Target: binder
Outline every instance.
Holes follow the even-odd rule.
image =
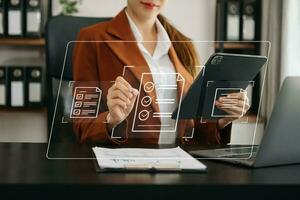
[[[255,39],[255,7],[256,1],[254,0],[244,0],[243,4],[243,40],[250,41],[256,40]]]
[[[241,15],[240,8],[240,1],[238,0],[228,0],[227,5],[227,13],[226,20],[227,24],[226,25],[227,29],[226,27],[226,40],[232,41],[236,41],[240,39],[240,13]]]
[[[0,0],[0,38],[3,37],[4,37],[5,31],[5,7],[4,0]]]
[[[7,71],[6,67],[2,66],[0,66],[0,107],[6,107],[8,103],[7,93],[9,92],[7,92],[8,86],[8,80]]]
[[[27,97],[27,105],[30,107],[34,106],[38,106],[42,105],[42,69],[43,68],[35,66],[37,67],[27,67],[26,72],[26,85],[28,94],[26,95]]]
[[[42,15],[41,0],[27,0],[26,3],[26,36],[29,37],[40,37],[41,35],[41,31]]]
[[[224,10],[223,8],[224,2],[220,0],[217,0],[216,9],[216,31],[215,35],[216,41],[221,41],[225,40],[224,35]]]
[[[25,75],[24,71],[25,71],[23,67],[10,67],[9,73],[10,83],[10,106],[13,107],[24,107],[25,105]]]
[[[7,16],[8,36],[15,37],[21,37],[23,36],[24,28],[24,16],[23,18],[24,1],[22,0],[10,0],[8,1],[7,12]]]

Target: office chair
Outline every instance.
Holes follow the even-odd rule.
[[[46,62],[47,66],[46,75],[46,79],[48,116],[48,133],[50,133],[53,119],[57,95],[58,88],[60,83],[60,79],[62,79],[61,91],[64,91],[69,81],[72,81],[72,58],[73,45],[69,46],[68,53],[66,54],[66,49],[68,42],[72,41],[76,41],[77,35],[82,28],[101,22],[110,20],[110,18],[93,18],[81,17],[61,16],[52,17],[47,23],[45,36],[46,42]],[[68,130],[63,129],[63,133],[57,133],[53,134],[51,139],[62,141],[68,140],[69,141],[74,141],[75,139],[74,134],[66,134],[72,132],[72,125],[67,125],[64,127],[68,127]],[[70,106],[68,100],[64,101],[63,99],[67,97],[59,96],[62,101],[60,101],[56,109],[60,111],[59,114],[63,110],[67,111]],[[63,75],[62,74],[62,70],[64,61],[66,55],[65,67]],[[60,120],[60,116],[55,116],[56,120]],[[55,126],[53,130],[54,133],[56,131]],[[60,95],[64,94],[64,92],[60,92]],[[54,122],[57,126],[58,121]]]

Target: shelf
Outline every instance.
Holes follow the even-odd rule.
[[[0,41],[0,47],[1,45],[12,46],[45,46],[45,40],[44,38],[34,39],[24,38],[20,39],[16,38],[1,38]]]
[[[243,42],[224,42],[224,49],[236,50],[243,49],[250,50],[248,49],[253,50],[257,47],[255,46],[260,44],[259,43]],[[220,49],[220,43],[218,42],[219,43],[215,43],[215,47],[216,49]]]
[[[47,110],[46,106],[42,106],[40,107],[19,107],[21,108],[15,107],[1,107],[0,109],[0,113],[3,112],[46,112]]]

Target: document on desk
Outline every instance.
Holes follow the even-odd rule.
[[[109,171],[113,170],[118,171],[126,170],[131,171],[177,171],[181,172],[206,171],[206,166],[199,161],[194,158],[179,147],[166,149],[154,149],[132,148],[122,148],[114,149],[108,148],[94,147],[93,151],[96,157],[99,169],[96,171]]]

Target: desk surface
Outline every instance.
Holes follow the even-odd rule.
[[[47,144],[18,144],[0,143],[0,185],[5,186],[23,185],[30,186],[37,186],[48,185],[56,186],[60,185],[73,186],[91,186],[104,188],[106,186],[124,186],[128,187],[133,186],[160,186],[166,186],[170,187],[175,186],[185,186],[189,189],[195,188],[199,191],[199,186],[242,185],[246,185],[250,186],[257,185],[272,185],[272,187],[279,185],[300,185],[300,165],[294,165],[255,169],[246,168],[220,162],[204,160],[202,161],[208,168],[208,173],[186,173],[186,174],[172,173],[96,173],[93,160],[49,160],[45,157],[46,153]]]

